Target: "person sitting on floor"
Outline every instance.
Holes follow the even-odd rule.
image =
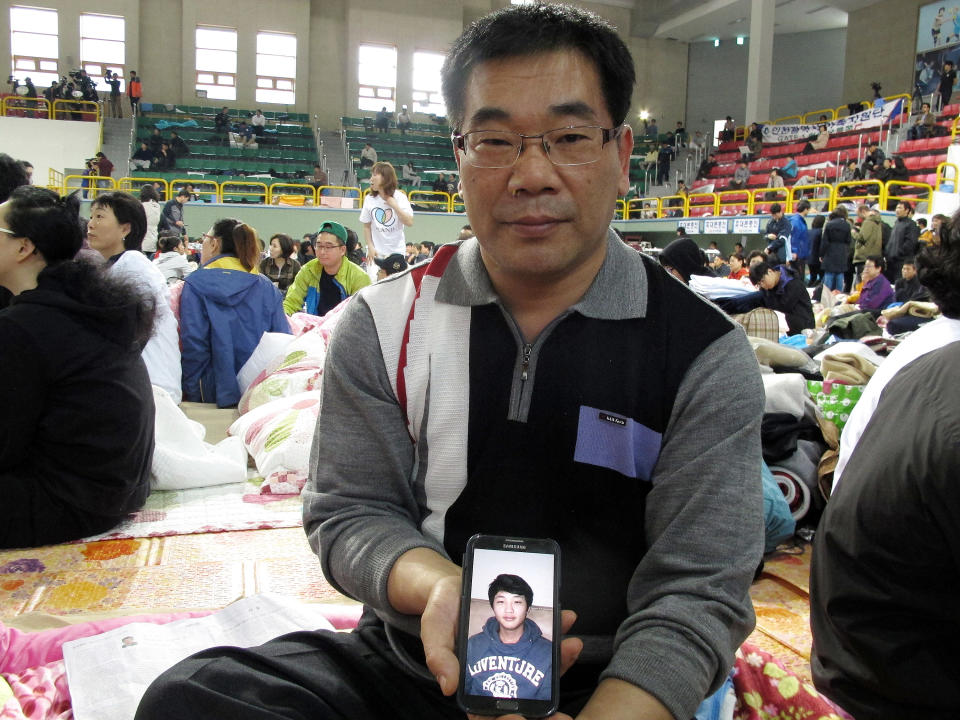
[[[857,305],[863,310],[881,310],[894,301],[893,289],[888,280],[883,276],[884,262],[882,255],[871,255],[866,258],[862,273],[863,283]]]
[[[168,233],[160,236],[158,241],[159,255],[152,261],[159,271],[163,274],[168,285],[172,285],[185,278],[197,268],[196,264],[188,260],[186,256],[186,250],[182,236]]]
[[[283,233],[277,233],[271,237],[268,250],[269,255],[260,262],[259,271],[268,278],[278,289],[281,293],[285,293],[302,267],[298,260],[292,258],[295,247],[294,242],[291,237]]]
[[[153,329],[154,299],[124,278],[110,275],[91,263],[72,260],[82,245],[76,197],[61,198],[45,188],[26,186],[16,189],[0,208],[0,284],[15,294],[13,304],[0,315],[0,398],[0,491],[5,499],[0,547],[32,547],[69,541],[111,530],[126,515],[142,507],[150,491],[150,473],[154,444],[154,405],[150,379],[140,353]]]
[[[98,196],[91,205],[87,234],[88,244],[104,258],[111,274],[126,278],[137,285],[142,291],[153,294],[156,311],[153,335],[143,350],[143,357],[152,383],[164,389],[178,405],[181,398],[181,357],[178,339],[177,322],[170,305],[170,295],[165,277],[151,262],[142,251],[142,243],[146,230],[146,215],[142,203],[132,195],[122,192],[107,192]]]
[[[236,376],[258,344],[264,332],[290,333],[290,328],[283,311],[282,296],[269,280],[257,272],[261,244],[253,228],[236,219],[219,219],[203,237],[200,268],[186,278],[181,296],[180,315],[184,399],[197,402],[211,402],[222,408],[236,405],[241,396]]]
[[[894,298],[896,302],[905,303],[911,301],[917,301],[926,302],[930,301],[930,293],[921,283],[917,274],[916,260],[911,257],[904,260],[901,270],[901,277],[896,280],[894,288]]]
[[[292,286],[288,289],[284,303],[284,311],[288,314],[304,311],[314,315],[323,316],[341,302],[362,288],[372,283],[370,277],[363,269],[346,258],[348,235],[346,228],[339,223],[329,221],[323,223],[319,229],[315,246],[317,257],[304,265],[295,278]]]
[[[813,315],[811,299],[803,282],[785,265],[773,266],[764,260],[751,266],[750,279],[760,290],[756,306],[761,306],[784,313],[787,322],[789,335],[799,334],[803,329],[811,329],[815,327],[815,320]]]

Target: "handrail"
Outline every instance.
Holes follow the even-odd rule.
[[[413,190],[407,195],[411,203],[417,198],[425,197],[418,202],[423,205],[438,205],[443,207],[437,211],[446,212],[452,212],[451,203],[452,199],[449,193],[439,191]],[[440,196],[439,199],[429,199],[436,196]]]
[[[76,119],[71,117],[59,117],[63,114],[79,114],[85,116],[93,114],[93,118],[82,117],[81,120],[90,120],[99,122],[101,115],[100,107],[99,103],[91,101],[58,99],[53,102],[52,119]],[[84,111],[84,107],[93,107]]]
[[[789,189],[786,208],[786,212],[794,212],[795,202],[801,199],[806,199],[801,196],[805,191],[812,190],[814,193],[814,200],[826,200],[830,202],[834,189],[833,185],[826,183],[811,183],[813,184],[796,185]],[[817,189],[825,188],[827,192],[826,196],[816,197]]]
[[[142,186],[148,183],[154,184],[158,182],[161,186],[159,192],[162,200],[169,199],[169,183],[165,178],[159,177],[126,176],[117,179],[117,189],[125,192],[132,193],[139,190]]]
[[[942,184],[948,180],[952,182],[953,188],[950,192],[956,193],[960,192],[960,184],[958,184],[958,177],[960,177],[960,168],[955,164],[945,161],[937,165],[936,174],[937,178],[935,188],[939,192]],[[948,168],[953,168],[953,175],[950,179],[942,175],[942,171]]]
[[[81,189],[83,199],[94,198],[102,191],[107,191],[116,190],[116,182],[113,178],[108,176],[71,174],[64,176],[61,195],[65,195],[74,190]],[[79,180],[81,184],[75,185],[70,185],[73,179]],[[101,187],[99,183],[105,181],[110,184]]]
[[[722,214],[723,208],[743,205],[747,205],[748,214],[752,212],[753,203],[752,202],[752,196],[747,189],[735,189],[731,190],[725,190],[717,192],[719,213]],[[727,198],[734,195],[740,198],[736,200],[728,200]]]
[[[624,220],[628,219],[626,213],[627,213],[627,209],[626,201],[622,198],[618,198],[616,202],[616,206],[615,215]]]
[[[650,197],[648,198],[633,198],[627,202],[627,215],[626,219],[630,219],[634,217],[635,213],[639,213],[639,216],[642,220],[647,212],[653,211],[656,218],[661,217],[661,199],[657,197]]]
[[[814,122],[808,122],[807,118],[812,115],[817,115],[828,114],[827,121],[828,122],[836,119],[836,111],[832,108],[826,108],[820,110],[810,111],[803,114],[802,119],[803,119],[801,124],[818,124],[822,122],[819,118]]]
[[[332,191],[340,191],[340,198],[348,198],[353,200],[357,200],[362,198],[361,188],[357,186],[349,186],[326,185],[317,187],[317,205],[324,206],[323,197],[336,197]],[[343,207],[342,204],[337,207]]]
[[[951,141],[956,143],[956,139],[958,130],[958,123],[960,123],[960,114],[958,117],[954,119],[953,123],[951,125]]]
[[[912,99],[910,95],[905,93],[890,95],[883,98],[885,102],[891,102],[897,99],[903,98],[906,102],[902,112],[906,113],[908,116],[912,114]]]
[[[220,202],[220,186],[216,181],[208,180],[199,180],[188,178],[177,178],[169,181],[168,185],[171,198],[175,196],[178,191],[189,185],[193,186],[195,194],[199,196],[204,195],[212,195],[212,202]],[[199,185],[205,187],[213,185],[213,189],[206,189],[198,188]]]
[[[923,202],[927,202],[929,207],[934,187],[927,183],[908,181],[891,180],[886,182],[884,187],[885,193],[885,204],[891,201],[911,201],[915,206]],[[898,187],[911,187],[920,190],[925,190],[927,194],[925,198],[915,194],[907,195],[895,195],[890,191]]]
[[[757,205],[767,203],[786,203],[789,196],[789,190],[785,187],[765,187],[763,188],[757,188],[749,189],[750,199],[750,206],[748,212],[751,214],[756,214],[754,211]],[[777,193],[777,197],[773,199],[768,199],[764,197],[757,201],[757,193]],[[783,198],[779,197],[782,192]]]
[[[719,215],[719,199],[716,192],[692,192],[688,195],[685,214],[689,216],[690,210],[695,207],[711,207],[713,215]],[[709,203],[695,203],[694,200],[700,198],[708,198],[712,201]]]
[[[450,203],[450,213],[456,213],[465,212],[465,207],[462,196],[459,192],[455,192],[451,198]]]
[[[787,124],[788,122],[793,123],[793,121],[798,121],[794,124],[803,124],[803,117],[800,115],[790,115],[773,121],[771,124],[777,125],[780,124]]]
[[[266,184],[261,182],[234,180],[226,180],[220,183],[221,202],[226,202],[226,196],[241,196],[245,198],[248,196],[254,198],[254,204],[260,204],[265,203],[268,196],[269,190]],[[249,188],[255,188],[255,190],[226,190],[228,186],[232,187]]]
[[[659,207],[662,212],[660,216],[672,216],[670,214],[679,209],[681,213],[680,217],[688,217],[688,195],[673,194],[659,197]],[[670,205],[668,201],[674,200],[679,198],[682,202],[678,205]]]
[[[47,188],[52,191],[56,192],[60,195],[64,182],[64,173],[53,168],[48,168],[48,181]]]
[[[317,189],[313,186],[301,183],[274,183],[269,186],[269,191],[267,201],[268,204],[275,204],[274,199],[279,200],[280,195],[300,195],[304,196],[315,205],[317,201]],[[277,188],[295,188],[299,190],[305,190],[308,192],[300,192],[278,193]]]
[[[881,181],[874,179],[866,179],[862,180],[844,181],[836,183],[833,195],[830,202],[829,209],[833,210],[842,197],[844,200],[852,198],[867,200],[872,198],[876,198],[878,203],[883,206],[885,198],[885,189],[884,185]],[[842,188],[846,187],[857,188],[863,188],[867,186],[876,186],[878,191],[875,193],[868,193],[864,195],[852,195],[842,196],[840,192]]]
[[[15,95],[3,96],[2,104],[0,104],[0,115],[5,116],[11,116],[9,112],[11,108],[22,111],[25,117],[26,112],[32,112],[35,119],[44,119],[37,115],[41,108],[46,118],[49,119],[51,110],[49,101],[45,98],[41,97],[34,98]],[[31,103],[35,104],[31,110]]]

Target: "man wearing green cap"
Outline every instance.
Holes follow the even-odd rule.
[[[315,247],[317,257],[304,265],[288,290],[284,302],[284,310],[289,315],[301,310],[321,317],[349,296],[371,283],[369,275],[361,268],[345,259],[347,235],[346,229],[339,223],[329,221],[323,223],[319,229]]]

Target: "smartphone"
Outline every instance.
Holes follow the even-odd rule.
[[[457,652],[461,670],[457,695],[458,704],[467,712],[482,715],[520,714],[526,717],[543,717],[555,713],[559,702],[559,650],[561,637],[559,593],[560,583],[560,548],[552,539],[519,538],[477,534],[468,541],[464,558],[462,591],[457,644]]]

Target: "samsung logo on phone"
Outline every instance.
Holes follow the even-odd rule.
[[[512,549],[525,550],[526,546],[521,544],[517,544],[503,543],[503,547],[507,549]]]

